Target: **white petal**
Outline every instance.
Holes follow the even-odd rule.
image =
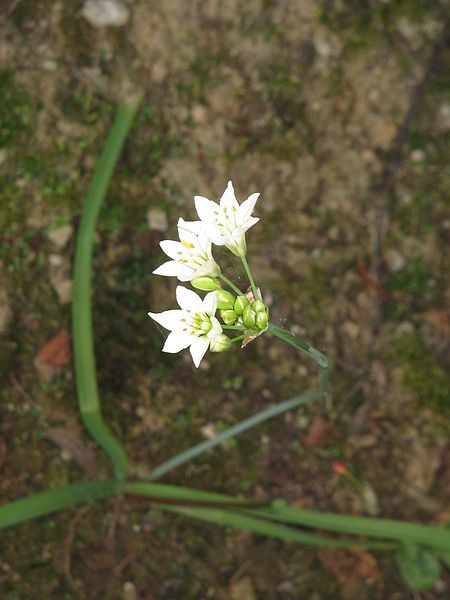
[[[204,223],[201,221],[186,221],[180,217],[176,226],[180,229],[193,233],[197,235],[204,230]]]
[[[195,196],[194,199],[196,209],[199,217],[201,221],[208,222],[213,221],[215,217],[215,212],[218,211],[218,205],[204,197],[200,196]]]
[[[148,315],[158,323],[167,329],[172,330],[179,328],[181,324],[181,319],[185,317],[184,311],[175,309],[174,310],[170,310],[159,313],[155,313],[149,312]]]
[[[195,274],[192,277],[193,280],[196,277],[208,276],[215,277],[221,273],[220,268],[214,260],[207,260],[202,266],[195,270]],[[182,281],[181,277],[179,281]]]
[[[212,224],[207,223],[205,226],[205,231],[207,236],[212,243],[216,245],[225,245],[225,237],[220,232],[219,228]]]
[[[163,240],[160,242],[160,246],[166,255],[175,260],[179,260],[182,256],[185,249],[183,245],[179,242],[170,240]]]
[[[234,209],[238,210],[239,205],[235,196],[233,185],[231,181],[229,181],[227,187],[220,200],[220,208],[226,208],[230,210]]]
[[[185,226],[185,222],[181,217],[177,223],[179,237],[181,241],[184,241],[189,243],[196,247],[198,246],[198,240],[197,233],[189,229]]]
[[[181,273],[178,277],[179,282],[189,282],[198,277],[197,271],[191,268],[186,266],[186,270]]]
[[[194,338],[188,334],[172,331],[167,338],[163,347],[162,351],[169,353],[176,353],[190,346]]]
[[[242,227],[242,229],[244,232],[246,231],[260,220],[259,218],[255,217],[249,217]]]
[[[209,341],[204,335],[195,339],[192,343],[190,347],[190,352],[195,366],[198,368],[201,361],[209,347]]]
[[[162,265],[153,271],[153,275],[154,274],[165,276],[174,276],[180,278],[181,281],[183,281],[182,276],[188,275],[192,273],[192,270],[185,266],[173,260],[162,264]]]
[[[210,330],[207,334],[207,337],[211,339],[222,333],[222,328],[219,322],[216,318],[212,316],[211,319],[211,324],[212,326]]]
[[[217,307],[217,298],[216,293],[213,291],[207,294],[203,300],[203,304],[202,311],[208,315],[211,316],[215,314]]]
[[[193,291],[188,289],[181,286],[177,286],[176,291],[176,295],[177,301],[181,309],[186,310],[197,312],[203,312],[203,303],[200,297]]]
[[[198,248],[203,252],[210,258],[212,259],[211,246],[211,242],[205,230],[205,229],[201,230],[196,237],[197,243]]]
[[[257,200],[260,194],[259,193],[255,193],[250,195],[248,199],[243,202],[239,207],[236,217],[236,221],[239,226],[242,226],[250,216],[253,210]]]

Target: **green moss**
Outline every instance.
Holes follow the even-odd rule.
[[[426,348],[421,335],[416,332],[403,335],[397,339],[395,343],[397,361],[404,367],[404,384],[418,399],[423,405],[449,414],[448,391],[450,387],[450,375],[437,363],[435,359]]]
[[[9,70],[0,70],[0,149],[20,141],[23,135],[30,127],[30,121],[31,103],[29,98],[23,87],[17,83],[13,72]]]

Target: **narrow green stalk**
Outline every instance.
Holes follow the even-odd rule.
[[[300,406],[322,398],[322,392],[318,391],[317,392],[296,396],[284,402],[269,407],[231,427],[208,440],[202,442],[182,452],[153,469],[146,478],[147,481],[155,481],[173,469],[195,458],[201,454],[254,427],[270,419],[278,416],[289,410],[293,410]]]
[[[0,529],[2,529],[58,511],[59,510],[75,506],[82,503],[91,502],[112,496],[118,491],[118,485],[116,481],[93,481],[91,482],[70,485],[34,494],[30,496],[13,501],[0,507]]]
[[[245,335],[241,335],[236,337],[235,337],[231,339],[231,343],[239,342],[240,341],[244,340],[246,336]]]
[[[243,326],[237,325],[221,325],[222,329],[227,330],[245,331],[247,329]]]
[[[242,498],[237,498],[227,495],[208,492],[177,486],[138,482],[130,482],[125,484],[124,491],[127,495],[142,497],[155,504],[161,509],[180,513],[192,517],[222,525],[226,525],[300,543],[321,546],[384,549],[395,549],[396,543],[368,540],[368,541],[348,539],[344,540],[298,531],[297,529],[282,527],[253,514],[252,502]]]
[[[328,358],[323,354],[295,335],[270,322],[268,326],[268,331],[294,347],[304,353],[319,365],[320,367],[328,369],[330,367]]]
[[[259,299],[259,298],[256,285],[249,265],[245,256],[240,257],[247,275],[252,288],[253,294],[255,300]]]
[[[285,506],[278,508],[276,505],[268,509],[252,509],[250,514],[266,518],[303,526],[356,535],[361,535],[394,540],[422,545],[445,551],[450,551],[450,537],[448,529],[387,519],[341,515],[330,513],[307,510]],[[250,513],[249,509],[244,510]]]
[[[295,542],[300,544],[326,547],[391,550],[399,546],[393,542],[366,541],[332,538],[303,532],[294,528],[283,526],[261,519],[245,515],[231,509],[223,509],[169,506],[162,504],[159,508],[201,520],[213,523],[217,525],[227,526],[287,541]]]
[[[129,469],[128,459],[125,450],[102,419],[97,386],[93,334],[91,298],[91,274],[94,231],[98,216],[117,160],[141,100],[141,95],[119,107],[116,117],[102,152],[97,162],[92,182],[88,191],[78,232],[74,262],[72,320],[74,355],[74,365],[80,412],[85,425],[90,433],[109,455],[114,465],[115,476],[119,479],[125,478]]]
[[[221,274],[217,277],[223,280],[238,296],[243,295],[243,291],[242,293],[237,286],[229,279],[225,276],[225,275]]]
[[[276,501],[264,506],[251,506],[251,501],[222,494],[207,492],[179,486],[139,482],[124,483],[124,493],[132,495],[145,496],[161,503],[165,500],[176,500],[180,502],[210,504],[205,508],[215,508],[214,503],[219,508],[226,508],[254,518],[282,522],[287,524],[342,533],[385,539],[391,541],[386,547],[393,547],[392,541],[404,542],[405,541],[434,548],[443,551],[450,551],[450,537],[446,528],[429,526],[387,519],[346,515],[338,515],[331,513],[307,510],[286,505],[283,501]],[[346,543],[353,540],[345,540]],[[366,543],[372,543],[372,539]]]

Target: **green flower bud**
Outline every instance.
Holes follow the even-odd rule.
[[[217,307],[222,310],[233,309],[235,299],[234,295],[223,289],[219,289],[221,290],[216,291],[217,303]]]
[[[222,310],[220,311],[220,315],[225,325],[232,325],[236,322],[237,316],[234,310],[226,309],[228,310]]]
[[[258,299],[259,300],[254,301],[252,305],[253,311],[254,309],[257,313],[266,311],[266,308],[262,300]]]
[[[267,326],[268,320],[268,316],[266,311],[264,309],[264,312],[257,312],[256,315],[256,325],[259,329],[263,329]]]
[[[209,348],[211,352],[223,352],[229,350],[231,346],[231,340],[223,333],[218,335],[211,339],[210,344],[210,348]]]
[[[247,328],[252,329],[255,327],[255,320],[256,314],[254,310],[252,310],[251,306],[247,305],[244,310],[243,315],[243,320],[244,324]]]
[[[249,302],[245,295],[241,295],[236,298],[234,305],[234,309],[237,315],[242,316],[245,308],[245,307],[249,305]]]
[[[205,276],[203,277],[199,277],[194,279],[190,282],[193,287],[200,290],[205,291],[221,290],[221,286],[217,279]]]

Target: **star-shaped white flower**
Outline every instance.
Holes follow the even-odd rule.
[[[259,218],[253,217],[251,215],[260,193],[253,193],[243,203],[239,205],[235,196],[234,189],[231,181],[229,181],[227,187],[218,204],[202,196],[198,196],[194,198],[196,210],[210,240],[217,245],[224,245],[236,255],[240,257],[245,256],[247,252],[245,234],[248,229],[259,221]],[[199,229],[199,221],[186,224],[194,230]]]
[[[181,281],[186,282],[202,276],[208,276],[215,277],[221,272],[219,266],[215,261],[212,255],[211,248],[211,242],[207,236],[205,228],[197,227],[194,232],[181,217],[178,221],[178,230],[180,242],[169,240],[164,240],[160,242],[161,249],[173,260],[168,261],[152,272],[155,274],[166,276],[175,276]]]
[[[171,331],[166,340],[162,351],[170,353],[176,353],[189,347],[194,364],[197,368],[213,340],[222,333],[222,327],[214,315],[217,308],[217,301],[215,292],[208,293],[203,300],[194,292],[181,286],[176,287],[176,298],[181,310],[170,310],[159,313],[147,313],[150,317],[165,328]]]

